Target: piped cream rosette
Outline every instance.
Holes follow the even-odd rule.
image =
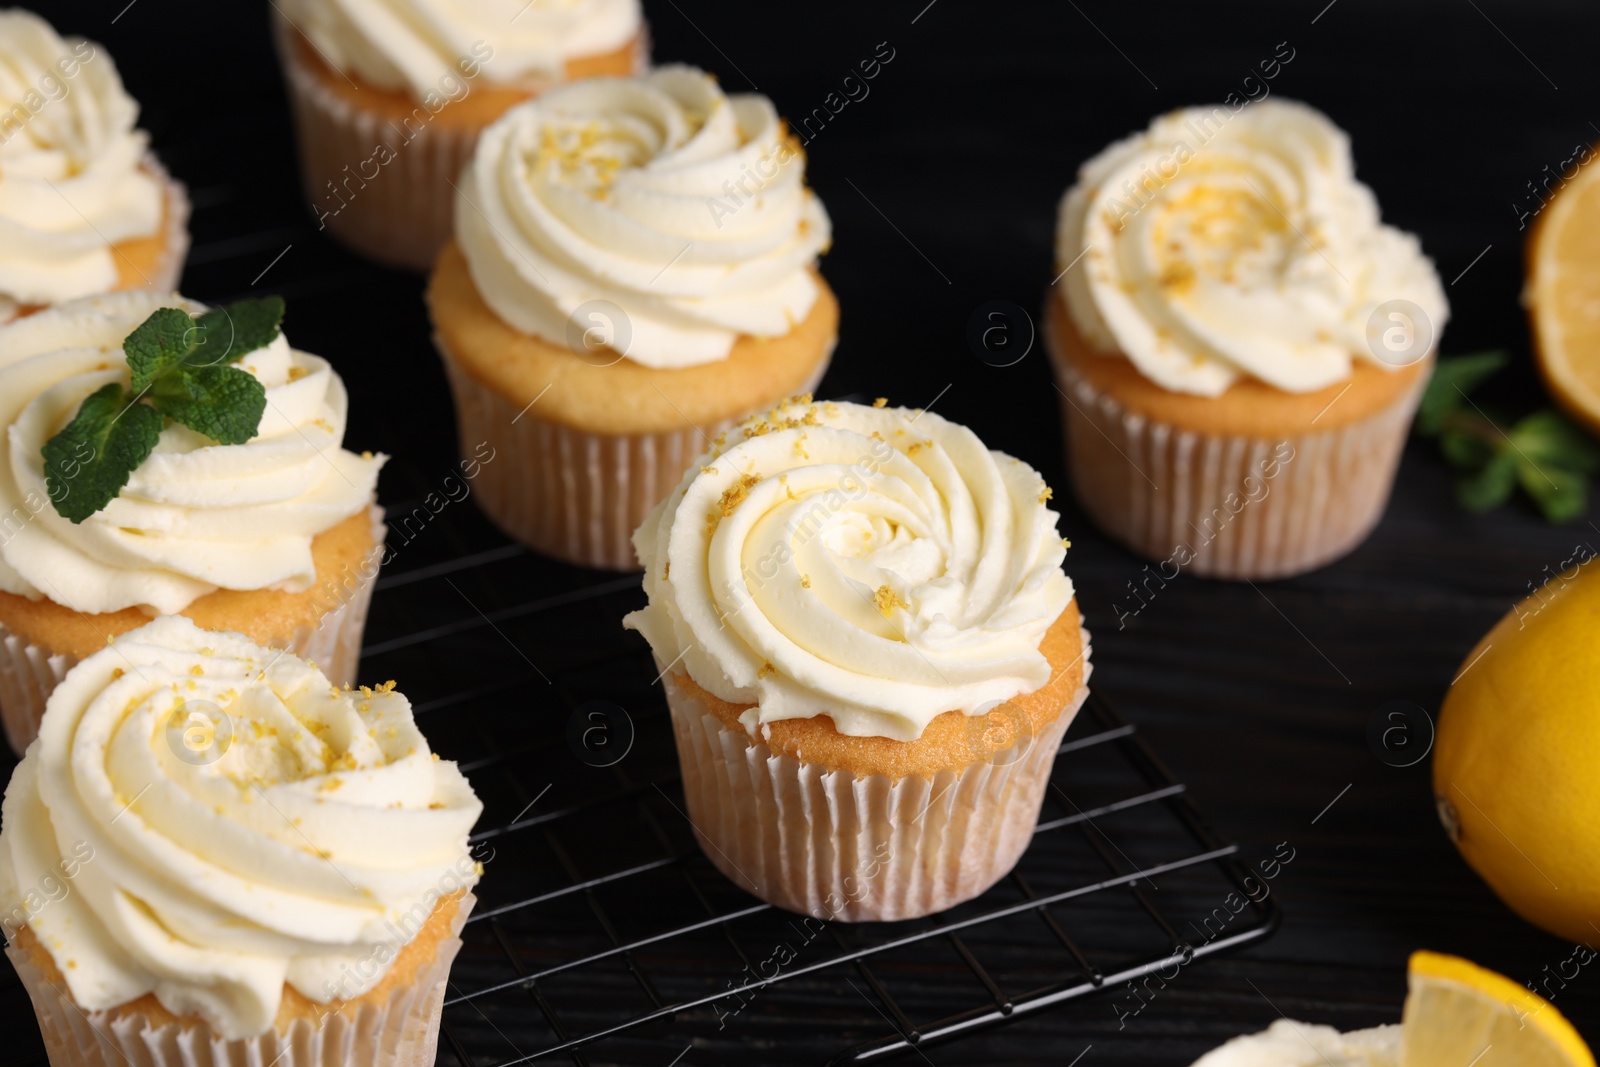
[[[313,44],[324,61],[370,86],[387,90],[404,90],[420,101],[456,75],[461,58],[486,51],[491,58],[482,66],[482,76],[491,83],[542,88],[563,77],[566,60],[620,49],[639,34],[644,23],[639,0],[283,0],[282,13]]]
[[[1444,327],[1450,311],[1439,278],[1416,237],[1381,223],[1376,197],[1356,178],[1349,137],[1320,112],[1300,103],[1267,99],[1238,110],[1194,107],[1172,112],[1088,160],[1060,206],[1056,256],[1065,270],[1061,287],[1075,326],[1099,352],[1121,352],[1149,379],[1170,391],[1217,397],[1243,376],[1293,394],[1318,390],[1350,378],[1353,355],[1390,370],[1395,365],[1372,354],[1367,325],[1374,311],[1390,301],[1409,301],[1419,360]]]
[[[598,78],[565,85],[510,111],[485,131],[460,184],[455,214],[457,236],[481,297],[506,324],[564,346],[575,311],[594,301],[607,301],[623,311],[629,337],[608,340],[635,363],[654,368],[684,367],[726,359],[740,336],[779,337],[807,317],[820,291],[810,269],[831,238],[830,220],[820,201],[804,184],[804,158],[769,99],[755,94],[726,95],[711,76],[688,66],[669,66],[635,79]]]
[[[635,535],[650,605],[626,621],[644,634],[663,663],[677,662],[697,683],[724,701],[753,705],[745,720],[750,729],[783,719],[829,715],[840,734],[915,741],[934,717],[950,709],[970,714],[1048,683],[1051,674],[1039,642],[1073,598],[1073,585],[1061,569],[1065,551],[1042,477],[1022,461],[990,450],[969,430],[929,412],[826,403],[790,405],[733,432],[745,436],[695,469]]]
[[[148,156],[148,134],[136,128],[139,107],[125,90],[113,60],[104,48],[78,37],[64,38],[32,11],[0,11],[0,141],[0,322],[11,318],[20,308],[53,304],[118,288],[120,273],[114,243],[161,234],[165,204],[187,213],[187,200]],[[168,276],[149,288],[171,287],[176,276]],[[169,236],[186,245],[188,236],[179,229]]]
[[[243,1039],[271,1028],[287,985],[317,1003],[356,996],[376,985],[440,900],[471,888],[479,873],[467,850],[467,836],[482,807],[456,765],[436,759],[414,723],[410,704],[392,689],[336,690],[314,666],[232,634],[203,631],[182,617],[164,617],[127,634],[77,666],[53,694],[39,735],[6,790],[0,884],[13,902],[87,848],[93,858],[79,866],[69,894],[31,913],[26,924],[54,961],[76,1006],[88,1013],[109,1010],[150,993],[174,1015],[197,1015],[222,1039]]]

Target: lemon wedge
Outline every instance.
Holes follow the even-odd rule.
[[[1461,958],[1419,951],[1411,957],[1409,969],[1410,988],[1404,1010],[1401,1067],[1595,1067],[1595,1058],[1571,1024],[1549,1002],[1509,979]]]

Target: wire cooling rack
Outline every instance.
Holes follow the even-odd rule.
[[[1100,695],[1092,696],[1064,740],[1033,844],[1014,873],[977,900],[923,921],[865,925],[805,920],[752,898],[715,871],[696,845],[679,788],[670,722],[649,650],[619,619],[643,601],[637,576],[603,577],[546,561],[504,541],[464,499],[435,512],[416,504],[390,505],[392,563],[378,585],[361,673],[364,682],[397,678],[437,751],[460,761],[486,806],[473,844],[486,869],[447,992],[438,1063],[494,1067],[530,1062],[659,1063],[694,1050],[693,1062],[751,1062],[748,1048],[798,1024],[839,1037],[835,1063],[877,1062],[1101,991],[1108,1021],[1133,1014],[1180,969],[1204,956],[1265,937],[1277,924],[1276,900],[1245,897],[1249,868],[1213,834],[1160,759]]]

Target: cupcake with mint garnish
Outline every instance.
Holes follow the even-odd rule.
[[[0,921],[8,955],[32,1001],[50,1061],[58,1067],[210,1067],[219,1063],[288,1067],[410,1067],[434,1062],[443,994],[482,868],[468,849],[468,836],[483,807],[457,766],[433,753],[394,683],[357,691],[339,688],[311,664],[233,633],[202,630],[183,617],[167,616],[121,635],[71,670],[52,695],[37,738],[11,776],[0,815]]]
[[[340,684],[352,682],[383,536],[382,513],[374,503],[376,479],[385,457],[342,449],[347,403],[344,385],[327,360],[291,348],[280,330],[284,302],[274,296],[211,309],[179,297],[128,292],[70,302],[0,327],[0,711],[8,741],[19,754],[32,738],[50,692],[74,663],[159,614],[184,614],[206,629],[232,630],[317,661]]]
[[[177,287],[187,250],[189,205],[183,185],[171,179],[149,148],[149,135],[136,127],[139,107],[125,90],[114,62],[103,46],[78,37],[63,38],[41,17],[23,9],[0,10],[0,322],[85,296],[124,290],[170,293]]]
[[[973,432],[927,411],[796,400],[743,423],[716,454],[705,454],[634,535],[649,604],[624,620],[646,638],[662,671],[683,775],[687,814],[708,858],[734,883],[771,904],[822,918],[888,921],[926,915],[975,897],[1007,874],[1030,843],[1061,738],[1087,695],[1088,639],[1063,562],[1066,551],[1044,481],[1027,463],[985,447]]]

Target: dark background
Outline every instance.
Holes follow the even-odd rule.
[[[970,313],[995,297],[1035,310],[1051,277],[1055,205],[1083,159],[1168,108],[1222,99],[1286,42],[1296,55],[1270,87],[1323,109],[1352,135],[1359,176],[1375,189],[1387,221],[1418,233],[1446,283],[1454,316],[1442,340],[1446,355],[1503,346],[1514,360],[1490,390],[1509,409],[1543,403],[1529,362],[1518,210],[1528,183],[1600,135],[1597,5],[1533,0],[1311,0],[1165,4],[1077,0],[766,4],[644,0],[659,60],[698,63],[735,91],[759,88],[788,116],[809,112],[885,40],[896,51],[863,100],[849,105],[807,146],[809,176],[835,220],[835,246],[822,265],[843,306],[841,341],[821,395],[863,394],[936,409],[1065,485],[1056,397],[1041,350],[1005,369],[978,360],[963,339]],[[1288,840],[1298,856],[1275,885],[1287,919],[1275,938],[1239,954],[1203,962],[1121,1030],[1100,997],[926,1052],[928,1063],[1067,1063],[1092,1044],[1082,1063],[1183,1065],[1227,1037],[1287,1016],[1349,1028],[1399,1020],[1406,955],[1420,946],[1462,954],[1522,982],[1567,958],[1572,947],[1516,919],[1457,857],[1433,815],[1427,765],[1386,767],[1367,745],[1367,722],[1385,701],[1408,700],[1433,712],[1471,645],[1536,580],[1600,533],[1588,520],[1550,527],[1523,501],[1481,518],[1460,512],[1433,444],[1412,442],[1385,522],[1350,558],[1304,578],[1252,587],[1181,576],[1121,632],[1110,605],[1143,565],[1099,535],[1061,492],[1071,572],[1094,637],[1095,680],[1165,757],[1219,830],[1252,861]],[[454,461],[452,418],[415,278],[370,267],[320,236],[299,194],[284,95],[268,41],[266,5],[172,0],[85,0],[41,5],[61,32],[87,35],[110,48],[166,166],[189,185],[196,206],[185,293],[207,301],[272,290],[289,298],[288,332],[295,346],[331,357],[351,387],[350,446],[392,453],[380,492],[391,508],[433,487]],[[698,1035],[681,1062],[819,1062],[847,1043],[777,986],[741,1031]],[[1590,1040],[1600,1042],[1600,972],[1587,969],[1555,1001]],[[39,1051],[15,985],[0,1009],[17,1022],[0,1062],[35,1062]],[[468,548],[442,527],[436,542],[393,565],[393,575]],[[565,589],[598,580],[568,567],[539,564],[537,582]],[[637,1062],[669,1063],[687,1038],[668,1027],[653,1050]],[[854,1033],[880,1034],[884,1025],[857,999]],[[380,586],[373,632],[395,631]],[[458,680],[493,668],[456,663]],[[761,1033],[759,1053],[738,1043]]]

